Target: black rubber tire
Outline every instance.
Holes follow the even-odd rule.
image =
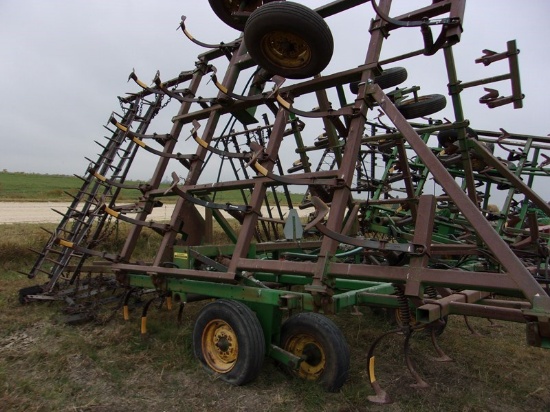
[[[206,370],[220,379],[233,385],[243,385],[255,379],[260,372],[265,356],[265,342],[262,328],[258,319],[252,310],[242,303],[232,300],[221,299],[208,304],[202,308],[195,322],[193,333],[193,347],[195,356]],[[225,370],[221,370],[214,365],[217,360]],[[235,358],[231,362],[227,362],[223,357]],[[214,336],[208,336],[209,331],[214,332]],[[215,353],[208,350],[215,348]],[[219,324],[219,328],[212,331]],[[218,354],[222,355],[216,358]]]
[[[448,154],[456,153],[460,150],[458,142],[458,129],[441,130],[437,136],[439,146],[445,149]],[[482,156],[473,149],[469,150],[473,171],[480,171],[484,169],[488,166]],[[486,148],[493,155],[495,146],[493,142],[480,142],[480,144]],[[477,133],[469,127],[466,127],[466,136],[472,138],[479,140]]]
[[[219,19],[229,26],[239,31],[243,31],[246,23],[246,19],[240,18],[236,18],[232,13],[238,10],[241,1],[217,0],[208,0],[211,8]],[[262,5],[269,2],[269,0],[265,1],[259,0],[249,0],[247,5],[243,11],[250,13]]]
[[[331,59],[334,46],[332,34],[324,19],[316,12],[301,4],[287,1],[276,1],[264,5],[255,10],[248,19],[244,31],[244,42],[252,59],[261,67],[273,75],[278,75],[292,79],[301,79],[314,76],[319,73],[327,66]]]
[[[18,299],[21,304],[25,304],[29,303],[28,299],[27,298],[28,295],[33,295],[42,294],[43,292],[43,288],[39,285],[33,285],[35,286],[26,287],[19,290],[19,295]]]
[[[438,142],[441,147],[446,147],[446,146],[455,142],[458,140],[458,129],[449,129],[447,130],[443,130],[439,132],[437,136]],[[471,137],[475,138],[477,141],[478,137],[476,132],[472,129],[470,127],[466,127],[466,134]]]
[[[311,312],[304,312],[289,318],[283,325],[281,331],[281,341],[280,345],[283,349],[300,356],[306,357],[298,370],[286,368],[289,373],[300,378],[318,382],[324,389],[330,392],[335,392],[339,390],[348,378],[350,361],[350,352],[344,336],[338,327],[329,319],[323,315]],[[320,368],[317,372],[312,372],[316,367]],[[324,354],[324,367],[321,363]]]
[[[445,96],[437,94],[429,95],[418,97],[418,102],[413,99],[409,99],[399,102],[396,106],[403,116],[407,119],[412,119],[437,113],[446,107],[446,100]]]
[[[402,84],[407,78],[408,74],[406,69],[402,67],[395,67],[384,70],[380,75],[374,77],[373,83],[378,84],[382,90],[384,89]],[[358,94],[358,89],[359,81],[357,81],[349,84],[350,91],[354,94]]]

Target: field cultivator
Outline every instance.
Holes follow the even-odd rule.
[[[196,39],[181,19],[181,29],[189,41],[205,48],[188,70],[167,81],[158,72],[149,85],[134,73],[129,76],[138,90],[120,99],[122,112],[110,115],[106,128],[109,132],[97,160],[89,160],[81,188],[28,275],[47,274],[48,283],[20,290],[20,301],[65,300],[70,321],[107,320],[120,311],[127,320],[131,306],[142,304],[142,333],[146,333],[147,310],[153,302],[179,303],[181,312],[187,302],[215,298],[198,313],[193,332],[194,353],[207,370],[232,384],[243,385],[256,377],[266,354],[286,366],[292,375],[320,382],[329,391],[339,390],[348,375],[350,355],[343,335],[327,315],[366,306],[396,313],[398,327],[387,333],[403,333],[407,364],[420,385],[425,385],[408,358],[408,343],[413,333],[428,326],[440,354],[436,338],[451,314],[526,323],[528,344],[550,349],[549,251],[550,205],[537,194],[549,175],[550,137],[481,130],[468,122],[461,103],[462,90],[505,80],[512,91],[506,98],[491,88],[479,101],[491,108],[509,104],[521,109],[522,98],[516,42],[510,40],[502,54],[485,50],[477,62],[486,65],[503,60],[508,74],[469,82],[459,81],[452,50],[461,39],[465,0],[439,0],[401,16],[390,17],[391,0],[338,0],[312,10],[298,3],[282,1],[209,1],[220,19],[243,34],[234,41],[206,44]],[[357,10],[370,16],[370,39],[362,66],[322,75],[333,54],[333,38],[325,17]],[[444,94],[423,95],[419,87],[407,85],[406,59],[420,56],[434,66],[433,55],[441,55],[448,80]],[[404,29],[422,38],[425,47],[381,61],[380,52],[390,32]],[[161,244],[150,262],[142,262],[133,255],[138,241],[145,230],[157,234]],[[126,182],[132,167],[140,168],[139,154],[157,163],[149,181],[136,187]],[[101,245],[118,221],[131,227],[119,250],[102,251]],[[375,403],[390,401],[374,377],[374,351],[386,333],[370,346],[368,373]],[[147,218],[153,209],[168,200],[176,203],[170,221],[154,222]],[[121,189],[135,189],[136,202],[122,205],[117,200]],[[453,121],[436,117],[447,105],[452,106]],[[170,111],[171,127],[152,121]],[[226,193],[238,194],[240,201],[223,201]],[[224,237],[213,242],[214,227]],[[160,184],[171,175],[169,188]]]

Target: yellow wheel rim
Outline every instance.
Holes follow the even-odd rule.
[[[205,360],[209,367],[216,372],[221,374],[228,373],[235,365],[238,355],[238,341],[235,333],[229,324],[222,320],[218,319],[209,322],[203,330],[201,345]]]
[[[310,46],[302,37],[287,32],[279,31],[275,31],[267,34],[261,39],[261,46],[267,58],[275,65],[285,68],[298,68],[306,66],[311,59],[312,53]]]
[[[300,378],[308,380],[317,380],[322,374],[326,365],[326,360],[325,353],[322,346],[311,336],[303,334],[300,334],[293,337],[288,341],[287,350],[295,355],[304,359],[300,364],[299,368],[296,372]]]

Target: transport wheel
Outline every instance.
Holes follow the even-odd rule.
[[[378,84],[382,90],[391,87],[396,86],[404,82],[407,78],[408,74],[405,68],[401,67],[395,67],[384,70],[380,75],[374,77],[373,83]],[[358,89],[359,81],[353,82],[349,84],[350,91],[354,94],[358,94]]]
[[[437,136],[438,142],[441,147],[445,148],[454,143],[458,140],[458,129],[449,129],[447,130],[443,130],[439,132]],[[470,127],[466,127],[466,135],[473,138],[478,139],[477,133]]]
[[[29,303],[27,296],[32,295],[42,294],[43,290],[41,286],[40,285],[36,285],[34,286],[26,287],[19,290],[19,295],[18,299],[21,304],[25,304]]]
[[[333,38],[330,30],[323,18],[314,11],[303,5],[287,1],[279,1],[266,4],[254,11],[247,20],[244,32],[244,41],[250,55],[255,62],[271,74],[293,79],[300,79],[313,76],[321,72],[329,63],[333,53]]]
[[[445,150],[445,154],[451,155],[459,152],[460,148],[458,141],[458,129],[450,129],[448,130],[443,130],[438,133],[437,137],[439,145]],[[473,170],[480,171],[484,169],[488,166],[482,156],[473,149],[469,151]],[[477,133],[471,127],[466,127],[466,136],[472,138],[479,140]],[[481,145],[485,147],[490,153],[494,153],[494,143],[490,142],[481,142]]]
[[[246,22],[246,18],[234,16],[233,13],[238,12],[241,7],[242,0],[209,0],[210,6],[214,12],[224,23],[233,28],[240,31],[244,29]],[[242,9],[243,12],[252,12],[262,5],[270,1],[254,0],[244,1],[245,4]]]
[[[349,371],[350,357],[349,348],[342,333],[334,323],[323,315],[311,312],[304,312],[289,318],[283,325],[281,331],[281,347],[285,350],[304,359],[298,369],[287,369],[290,373],[302,379],[316,381],[328,391],[335,392],[339,390],[347,379]]]
[[[255,379],[259,373],[265,356],[265,343],[262,329],[259,320],[250,308],[238,301],[220,299],[205,306],[198,315],[193,332],[193,346],[195,355],[203,366],[209,373],[214,374],[224,381],[234,385],[243,385]]]
[[[446,107],[446,100],[445,96],[436,94],[418,97],[416,101],[413,99],[409,99],[399,102],[396,106],[403,116],[407,119],[412,119],[433,114],[440,111]]]

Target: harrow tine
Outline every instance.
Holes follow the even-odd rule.
[[[389,404],[393,402],[387,393],[380,385],[375,376],[375,359],[374,352],[376,348],[381,341],[392,334],[397,334],[402,332],[402,328],[398,328],[393,330],[386,332],[377,338],[371,345],[368,352],[367,359],[367,363],[368,367],[367,370],[369,381],[371,386],[375,392],[375,395],[369,395],[368,398],[369,401],[376,404]]]
[[[474,329],[471,325],[469,321],[468,316],[463,316],[464,321],[469,331],[470,331],[472,335],[477,336],[481,336],[481,334]]]
[[[441,362],[451,362],[454,360],[450,357],[442,350],[437,341],[437,332],[436,328],[432,327],[430,332],[430,336],[432,344],[434,348],[438,355],[438,357],[437,358],[433,358],[434,361]]]
[[[406,334],[403,346],[403,350],[406,363],[408,369],[411,374],[416,381],[416,382],[410,385],[411,387],[420,388],[428,388],[430,385],[426,382],[423,379],[414,367],[412,360],[410,356],[410,339],[414,333],[414,329],[410,329]]]

